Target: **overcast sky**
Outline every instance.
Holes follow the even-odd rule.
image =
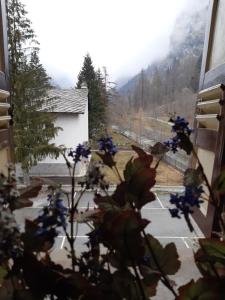
[[[25,5],[37,36],[37,38],[40,43],[40,58],[48,73],[57,83],[63,87],[71,87],[75,85],[77,76],[82,66],[84,55],[89,52],[96,68],[106,66],[109,74],[112,81],[133,75],[149,64],[154,59],[163,57],[168,52],[169,38],[172,31],[176,18],[185,8],[190,7],[190,2],[194,5],[199,5],[202,0],[105,0],[21,0]]]

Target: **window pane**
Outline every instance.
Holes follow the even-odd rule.
[[[218,5],[216,19],[215,18],[214,32],[212,40],[212,47],[211,54],[209,60],[209,70],[214,68],[224,63],[225,63],[225,46],[224,48],[225,42],[225,0],[219,0]]]

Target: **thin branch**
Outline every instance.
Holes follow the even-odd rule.
[[[153,249],[148,239],[147,235],[144,230],[142,230],[143,236],[144,234],[145,241],[149,250],[151,254],[155,264],[158,270],[163,278],[161,280],[164,285],[172,292],[175,297],[177,297],[177,293],[176,292],[170,283],[166,275],[162,269],[155,254]]]
[[[163,158],[163,156],[161,156],[157,162],[154,168],[156,171],[158,167]]]
[[[122,181],[123,183],[123,180],[116,165],[115,164],[114,168],[118,177],[121,183]]]
[[[137,268],[135,264],[134,260],[131,255],[129,249],[129,247],[127,243],[126,232],[123,232],[123,236],[124,242],[128,255],[128,256],[131,261],[133,270],[134,270],[135,275],[138,286],[143,300],[146,300],[146,298],[143,286],[141,280],[140,276],[137,270]]]

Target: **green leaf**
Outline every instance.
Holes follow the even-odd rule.
[[[127,189],[128,187],[126,182],[123,182],[118,185],[117,185],[116,189],[112,195],[113,202],[120,207],[124,207],[128,201],[127,196]]]
[[[214,190],[222,194],[225,193],[225,170],[223,170],[220,174],[215,181],[213,185]]]
[[[152,297],[156,295],[158,283],[160,279],[160,275],[155,273],[148,273],[150,274],[146,275],[142,281],[144,286],[145,292],[146,293],[148,297]]]
[[[150,167],[153,157],[147,154],[141,149],[137,147],[133,146],[137,153],[138,153],[139,157],[135,158],[131,158],[128,162],[125,168],[124,173],[125,183],[123,183],[123,193],[119,193],[123,196],[119,198],[129,203],[129,202],[134,204],[137,209],[141,209],[144,205],[151,202],[155,200],[155,195],[149,190],[155,185],[156,179],[155,181],[156,175],[156,169]]]
[[[123,174],[124,172],[124,179],[127,181],[129,181],[133,175],[135,171],[133,168],[133,157],[130,157],[132,158],[128,161],[126,165]]]
[[[221,295],[224,295],[224,289],[221,284],[221,283],[211,278],[201,278],[195,282],[192,280],[187,284],[179,288],[179,296],[175,299],[178,300],[221,300],[225,298]]]
[[[123,299],[128,299],[132,300],[141,299],[141,295],[136,295],[139,294],[139,288],[138,288],[136,283],[135,278],[128,270],[123,270],[125,271],[116,271],[113,275],[113,280],[114,284],[113,285],[116,291],[120,296]]]
[[[122,257],[131,263],[131,259],[135,261],[141,259],[145,253],[144,241],[141,235],[141,231],[146,227],[149,221],[141,218],[140,214],[135,212],[131,209],[127,210],[119,211],[113,211],[107,212],[104,216],[103,223],[101,227],[101,234],[104,245],[109,248],[112,248],[119,252]]]
[[[138,194],[138,195],[134,193],[133,194],[129,193],[128,192],[127,199],[130,199],[131,202],[134,203],[136,208],[140,210],[142,207],[151,202],[155,200],[155,194],[152,192],[147,190],[142,193]]]
[[[156,263],[154,259],[154,257],[155,257],[162,270],[163,270],[165,274],[169,275],[173,275],[179,270],[181,263],[179,259],[179,258],[176,247],[174,243],[170,243],[163,247],[159,241],[155,238],[152,236],[148,234],[147,236],[148,240],[148,242],[154,254],[154,256],[147,246],[146,247],[146,255],[150,256],[148,266],[152,268],[154,270],[159,271]]]
[[[136,196],[140,197],[152,188],[155,184],[156,180],[155,181],[156,175],[156,170],[152,168],[142,168],[141,170],[140,168],[130,180],[128,184],[128,190],[130,194],[134,194]]]
[[[152,155],[161,156],[165,154],[165,153],[169,151],[166,145],[163,144],[159,142],[157,142],[154,146],[150,146],[150,151]]]
[[[1,266],[0,267],[0,286],[4,280],[5,276],[7,275],[7,270]]]
[[[215,271],[216,269],[217,274],[223,276],[225,276],[225,242],[213,239],[200,239],[199,242],[201,246],[201,247],[195,254],[195,258],[196,264],[203,276],[209,276],[216,277]]]
[[[202,173],[200,168],[194,169],[189,168],[189,169],[186,170],[184,174],[184,186],[188,186],[197,187],[201,184],[202,184],[203,180]]]

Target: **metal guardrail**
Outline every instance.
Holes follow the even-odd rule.
[[[137,141],[142,145],[144,149],[148,150],[149,146],[153,146],[156,142],[161,141],[161,142],[166,140],[166,136],[163,137],[162,133],[160,132],[152,131],[151,133],[147,130],[148,134],[147,137],[145,133],[141,138],[135,133],[128,130],[124,130],[126,131],[119,131],[119,133],[137,142]],[[173,166],[180,171],[183,172],[187,169],[188,165],[188,159],[187,155],[183,152],[184,153],[180,152],[174,154],[170,152],[167,152],[164,157],[164,161]]]

